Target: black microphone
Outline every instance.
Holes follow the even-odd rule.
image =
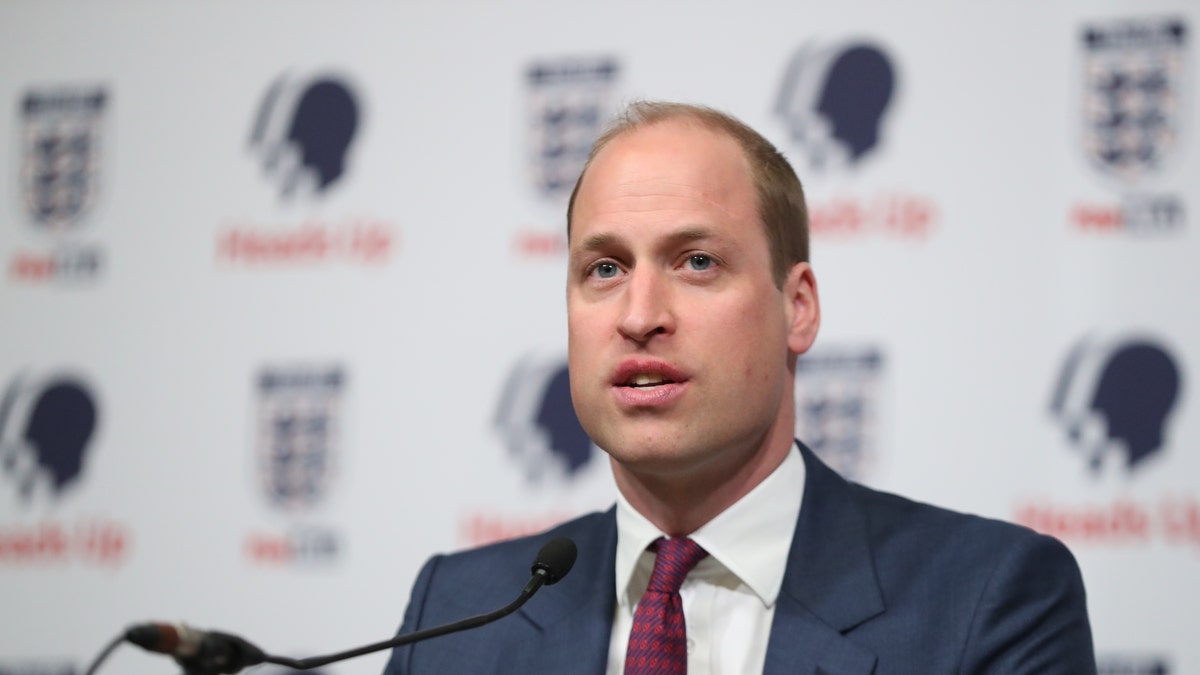
[[[539,551],[530,571],[534,576],[530,583],[540,577],[544,578],[544,585],[553,585],[567,575],[573,567],[577,557],[577,547],[571,539],[564,537],[556,537],[545,544]]]
[[[126,640],[147,650],[172,656],[190,673],[236,673],[248,666],[264,662],[269,657],[260,648],[235,635],[213,631],[203,631],[181,624],[148,623],[129,627],[123,636]]]
[[[564,537],[557,537],[546,543],[540,550],[531,568],[532,577],[516,600],[506,606],[492,612],[471,617],[452,623],[394,637],[384,641],[326,656],[295,659],[270,655],[238,636],[212,631],[201,631],[182,625],[151,623],[132,626],[124,634],[123,638],[148,650],[172,656],[189,674],[208,675],[236,673],[246,667],[266,662],[304,670],[371,653],[485,625],[510,614],[527,602],[540,587],[557,583],[571,571],[577,556],[577,548],[573,541]],[[88,670],[89,675],[95,671],[106,652]]]

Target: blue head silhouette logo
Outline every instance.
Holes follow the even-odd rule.
[[[811,165],[820,170],[830,166],[855,165],[879,143],[881,123],[896,89],[896,72],[891,60],[880,47],[865,42],[830,48],[804,47],[794,56],[787,70],[775,110],[787,126],[793,141],[803,148]]]
[[[78,480],[82,473],[85,450],[97,424],[97,409],[93,397],[86,386],[77,379],[64,377],[27,385],[21,377],[13,381],[0,400],[0,470],[6,479],[11,480],[23,501],[30,501],[44,492],[56,497]]]
[[[593,444],[576,417],[570,394],[569,375],[565,359],[527,359],[518,364],[509,377],[501,399],[495,422],[509,449],[523,464],[529,477],[538,482],[548,473],[571,479],[588,465],[594,453]]]
[[[323,193],[346,173],[346,159],[360,122],[359,105],[350,87],[341,79],[329,77],[319,78],[297,87],[284,77],[276,81],[268,91],[260,108],[251,137],[250,146],[262,155],[265,170],[280,185],[281,195],[287,198],[298,192]]]
[[[1112,454],[1123,455],[1125,468],[1131,472],[1163,449],[1166,426],[1181,394],[1182,380],[1181,370],[1170,352],[1158,343],[1149,340],[1134,339],[1107,346],[1085,341],[1076,346],[1067,360],[1058,381],[1051,406],[1052,413],[1065,427],[1072,442],[1087,454],[1089,465],[1098,473]]]

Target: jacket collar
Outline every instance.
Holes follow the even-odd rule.
[[[531,659],[520,672],[533,673],[589,673],[583,666],[596,664],[589,672],[600,675],[605,672],[615,605],[614,589],[616,538],[615,508],[605,512],[592,514],[570,522],[548,533],[546,537],[565,536],[575,541],[578,551],[576,563],[570,573],[554,586],[541,591],[518,612],[538,629],[543,643],[539,648],[524,650]]]
[[[798,444],[806,465],[807,476],[803,501],[788,560],[788,567],[772,627],[765,673],[870,673],[877,659],[842,634],[885,611],[885,605],[876,575],[866,519],[848,483],[825,465],[804,444]]]
[[[807,468],[803,501],[771,630],[764,673],[771,675],[824,673],[830,675],[865,675],[873,671],[877,657],[844,636],[845,632],[884,612],[885,606],[876,575],[866,518],[852,492],[854,488],[820,461],[805,445],[798,444]],[[547,536],[569,536],[576,542],[579,552],[574,570],[553,588],[541,590],[519,613],[538,628],[546,641],[545,649],[529,650],[540,653],[539,664],[550,666],[549,670],[535,669],[527,672],[582,672],[581,664],[599,664],[594,673],[604,673],[615,606],[614,586],[616,539],[615,509],[569,522]]]

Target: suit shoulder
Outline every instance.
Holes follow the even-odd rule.
[[[1001,520],[957,511],[851,483],[853,492],[862,507],[873,540],[879,549],[886,551],[890,548],[905,549],[922,552],[922,558],[941,555],[948,560],[960,560],[978,570],[976,565],[1006,557],[1015,550],[1036,550],[1042,555],[1065,560],[1074,567],[1074,558],[1066,547],[1056,539],[1023,526]]]
[[[459,583],[470,585],[477,583],[490,585],[500,580],[510,579],[522,583],[528,579],[530,566],[543,546],[554,537],[566,537],[575,542],[580,549],[590,549],[593,541],[604,536],[608,529],[615,531],[614,513],[610,510],[606,512],[594,512],[570,520],[540,533],[502,541],[470,549],[436,556],[430,563],[437,565],[437,574],[443,581],[450,577]],[[486,579],[479,575],[486,571]]]
[[[915,638],[907,633],[903,640],[893,640],[896,626],[921,626],[924,634],[937,639],[923,648],[930,655],[938,654],[946,660],[929,672],[994,672],[1095,673],[1084,583],[1071,551],[1055,539],[1011,523],[955,511],[852,484],[841,507],[855,509],[865,533],[873,572],[885,611],[883,620],[865,622],[855,630],[859,639],[876,645],[882,660],[894,661],[910,654]]]

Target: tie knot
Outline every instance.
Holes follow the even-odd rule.
[[[651,547],[656,553],[655,563],[647,590],[666,593],[678,593],[685,577],[708,553],[690,538],[659,538]]]

